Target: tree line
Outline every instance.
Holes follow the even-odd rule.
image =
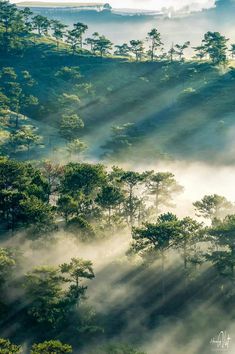
[[[54,164],[49,161],[42,162],[35,166],[29,163],[19,162],[5,158],[0,159],[0,205],[1,227],[12,232],[18,231],[22,229],[28,231],[28,237],[35,239],[57,231],[61,227],[85,241],[91,241],[111,232],[127,228],[132,230],[133,240],[133,247],[145,255],[153,250],[160,251],[163,261],[165,256],[164,252],[172,248],[183,249],[185,268],[187,264],[188,250],[202,241],[211,242],[218,248],[219,243],[224,251],[214,254],[216,262],[225,261],[221,255],[230,255],[231,271],[233,273],[234,262],[233,255],[235,249],[233,237],[234,217],[235,209],[234,204],[222,196],[216,194],[206,196],[201,200],[194,203],[196,215],[210,221],[211,227],[206,226],[202,223],[189,217],[179,219],[173,214],[166,212],[175,205],[174,201],[177,195],[183,191],[183,187],[178,183],[172,173],[166,172],[144,171],[146,172],[127,171],[115,166],[110,170],[101,164],[77,163],[70,163],[64,166]],[[62,226],[57,222],[63,218]],[[224,264],[227,271],[229,262]]]
[[[147,60],[153,61],[160,60],[166,60],[172,62],[176,60],[180,61],[184,61],[185,50],[191,46],[189,40],[183,43],[173,44],[167,51],[164,47],[160,33],[157,28],[153,28],[147,35],[146,40],[134,39],[128,43],[124,43],[120,45],[114,45],[108,38],[96,32],[90,37],[86,38],[85,34],[88,29],[86,24],[79,22],[75,23],[71,29],[68,26],[57,20],[51,20],[44,16],[40,15],[34,15],[30,8],[18,9],[16,5],[10,3],[6,0],[0,0],[0,35],[1,49],[7,52],[13,50],[21,50],[28,45],[28,41],[32,38],[35,43],[35,36],[42,37],[51,37],[55,40],[57,49],[61,44],[66,43],[74,54],[78,52],[82,53],[84,44],[89,49],[89,53],[103,57],[112,53],[117,56],[129,58],[135,58],[136,61]],[[195,53],[194,58],[198,60],[210,60],[214,65],[225,64],[228,58],[228,53],[233,58],[235,54],[235,44],[228,45],[229,39],[218,32],[213,32],[209,31],[204,36],[200,45],[192,48]]]
[[[67,226],[80,223],[83,228],[91,231],[94,220],[99,221],[103,219],[107,227],[125,224],[131,227],[153,217],[158,217],[162,207],[171,205],[172,198],[183,190],[177,182],[173,174],[150,171],[142,173],[131,171],[126,171],[118,167],[113,167],[111,171],[101,164],[77,163],[70,163],[65,166],[54,164],[49,161],[39,162],[38,167],[28,163],[19,162],[2,157],[0,161],[1,174],[1,220],[7,229],[12,231],[31,226],[40,230],[43,225],[54,227],[53,221],[57,215],[63,216]],[[56,206],[52,203],[56,199]]]

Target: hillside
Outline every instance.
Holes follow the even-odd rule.
[[[206,63],[189,62],[181,63],[138,63],[128,62],[124,59],[112,58],[100,58],[67,54],[64,50],[57,51],[52,41],[51,44],[43,43],[25,50],[24,56],[15,62],[14,57],[6,56],[0,59],[1,66],[12,66],[17,71],[27,69],[38,83],[31,91],[39,97],[40,105],[33,108],[28,113],[34,120],[48,124],[57,129],[61,118],[60,107],[58,101],[63,93],[70,94],[77,94],[85,97],[76,109],[85,122],[85,135],[88,142],[91,156],[100,158],[105,153],[117,154],[116,159],[135,159],[136,155],[140,161],[151,160],[161,157],[206,161],[229,163],[234,161],[233,142],[230,135],[234,128],[233,116],[235,111],[233,93],[235,85],[233,66],[224,71],[213,67]],[[63,67],[78,68],[82,76],[79,83],[88,83],[91,87],[88,96],[80,89],[74,89],[74,82],[72,78],[65,81],[57,77],[56,73]],[[112,126],[133,123],[131,127],[127,129],[127,138],[130,143],[127,157],[125,145],[123,150],[119,142],[111,144]]]
[[[0,354],[207,354],[226,349],[227,354],[235,354],[233,335],[235,328],[235,194],[234,185],[235,163],[235,102],[235,38],[213,29],[219,7],[181,18],[158,19],[168,29],[163,35],[152,21],[157,19],[149,15],[124,16],[91,8],[33,8],[22,8],[3,0],[0,4]],[[201,38],[199,42],[190,42],[188,27],[192,28],[191,20],[196,25],[203,24],[191,36]],[[89,17],[93,27],[81,20]],[[171,43],[175,35],[182,40]],[[76,20],[67,26],[67,18]],[[115,31],[118,42],[111,38]],[[141,22],[141,31],[135,31]]]

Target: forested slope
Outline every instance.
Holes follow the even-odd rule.
[[[229,334],[234,332],[235,209],[233,188],[234,160],[234,92],[235,78],[234,65],[235,45],[219,32],[207,32],[202,39],[201,46],[194,48],[185,37],[184,44],[173,44],[170,49],[163,46],[161,34],[155,27],[147,33],[147,42],[134,39],[129,42],[114,46],[109,39],[97,32],[86,38],[87,25],[79,22],[68,29],[64,24],[33,13],[29,8],[20,9],[4,0],[0,1],[0,315],[0,353],[47,354],[157,354],[207,354],[215,349],[217,334],[223,333],[223,342],[233,354],[234,347]],[[196,53],[193,57],[186,56],[185,51],[190,48]]]
[[[207,63],[190,62],[178,63],[140,63],[128,62],[124,59],[112,58],[102,58],[86,55],[74,56],[62,50],[57,51],[53,43],[40,43],[25,50],[24,55],[16,61],[14,57],[6,56],[0,59],[2,67],[11,66],[16,72],[28,70],[37,83],[30,89],[31,93],[38,98],[40,104],[25,109],[25,114],[37,121],[52,126],[55,130],[59,128],[65,105],[72,104],[74,111],[81,116],[85,124],[83,132],[90,143],[98,135],[99,141],[95,143],[95,148],[91,146],[92,154],[115,153],[120,159],[127,148],[129,155],[132,159],[138,153],[139,158],[145,159],[146,155],[152,160],[156,155],[161,156],[167,155],[171,158],[202,160],[209,160],[229,162],[233,161],[232,142],[229,135],[229,131],[234,128],[233,114],[235,109],[233,94],[235,82],[235,75],[233,67],[222,70],[214,67]],[[119,125],[123,128],[120,136],[111,128]],[[58,74],[66,68],[70,67],[70,72]],[[67,102],[63,101],[63,94],[67,95]],[[74,75],[73,69],[77,73],[77,79]],[[126,127],[121,126],[128,123],[132,123]],[[126,139],[122,140],[123,134]]]

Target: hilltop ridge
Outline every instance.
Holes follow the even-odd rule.
[[[101,9],[111,9],[111,6],[107,3],[95,2],[91,3],[81,2],[65,2],[67,3],[59,2],[51,2],[33,1],[25,1],[17,3],[17,6],[24,7],[60,7],[64,8],[68,7],[83,8],[97,8],[97,7]]]

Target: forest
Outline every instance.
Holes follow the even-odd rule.
[[[59,21],[35,13],[29,8],[21,8],[4,0],[0,0],[0,286],[0,354],[49,354],[77,353],[86,354],[209,354],[216,350],[214,337],[222,331],[227,334],[223,344],[228,353],[235,353],[232,335],[234,329],[235,215],[235,198],[230,185],[222,177],[230,174],[233,182],[234,140],[235,37],[228,39],[223,33],[207,31],[198,46],[186,40],[168,47],[163,42],[161,33],[155,28],[149,29],[145,39],[134,39],[127,43],[115,45],[105,36],[96,32],[90,37],[85,36],[89,26],[81,22],[75,23],[72,28]],[[208,192],[202,193],[195,177],[209,163],[213,168],[205,179],[200,181]],[[229,189],[227,195],[221,194],[221,184]],[[216,190],[212,191],[214,177],[218,178]],[[188,183],[190,178],[193,186],[190,197]],[[191,165],[195,166],[190,176],[189,169]],[[176,173],[171,169],[177,165]]]

